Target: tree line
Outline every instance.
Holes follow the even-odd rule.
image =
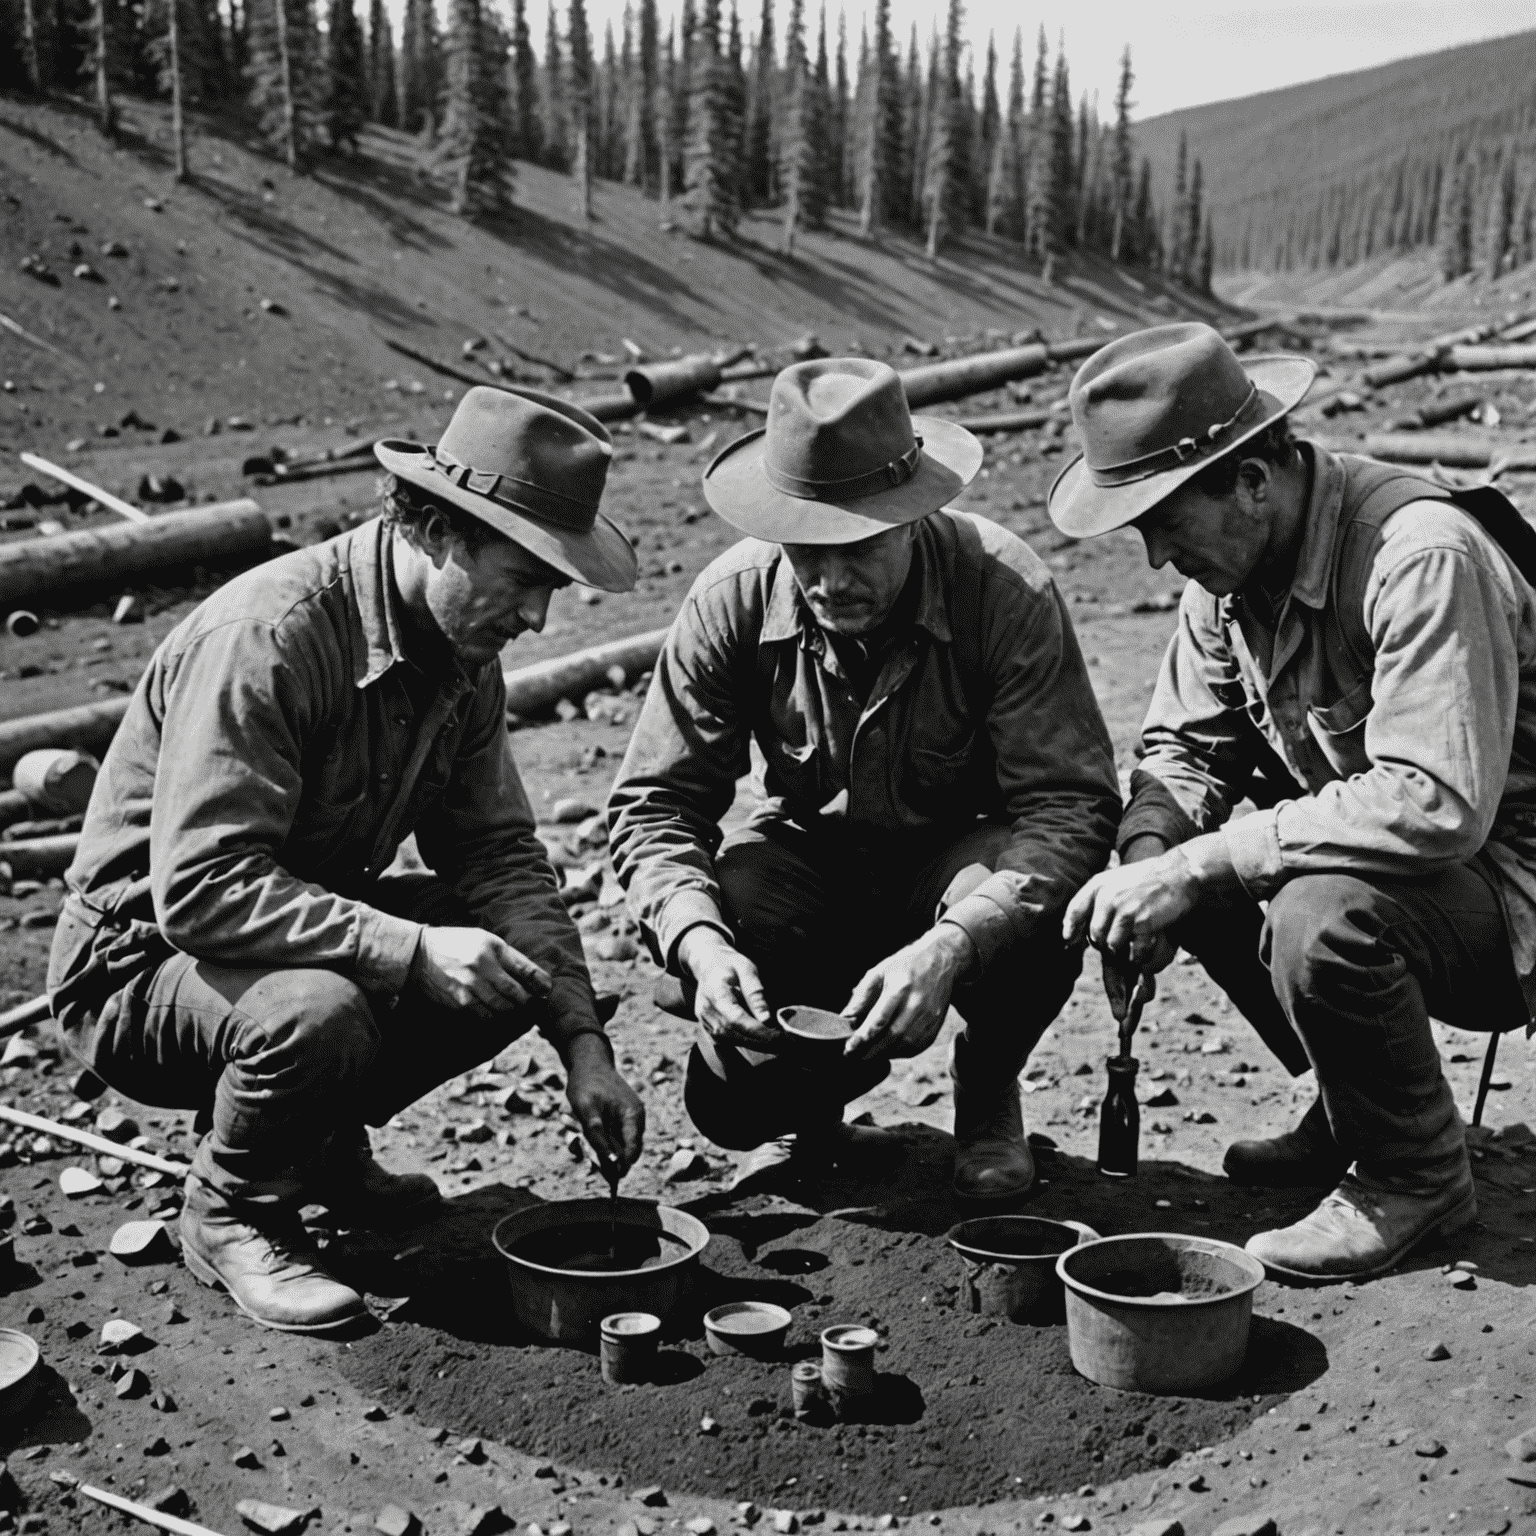
[[[963,0],[952,0],[925,40],[914,25],[905,41],[892,31],[890,0],[877,0],[853,42],[841,10],[830,28],[825,0],[812,18],[804,0],[789,0],[781,42],[773,0],[764,0],[748,36],[736,1],[688,0],[664,19],[655,0],[628,0],[620,22],[595,37],[584,0],[549,0],[542,53],[535,49],[526,0],[456,0],[407,0],[398,38],[381,0],[322,0],[292,0],[0,0],[0,86],[89,92],[109,132],[119,91],[171,98],[179,175],[186,172],[183,102],[206,109],[241,108],[272,151],[300,172],[320,156],[353,153],[368,122],[419,135],[451,189],[453,208],[469,217],[493,215],[512,204],[517,161],[542,164],[570,176],[575,210],[591,217],[595,182],[625,183],[672,206],[697,237],[730,239],[747,209],[775,209],[784,251],[837,208],[853,214],[864,236],[884,227],[920,237],[931,257],[970,228],[1009,238],[1045,265],[1070,248],[1088,249],[1207,291],[1213,256],[1198,163],[1182,155],[1171,197],[1159,206],[1148,161],[1135,151],[1132,56],[1126,48],[1108,120],[1086,94],[1074,98],[1066,50],[1016,29],[1005,61],[991,36],[980,59],[965,37]]]

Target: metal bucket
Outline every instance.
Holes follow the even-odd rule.
[[[597,1341],[601,1318],[618,1312],[649,1312],[665,1320],[683,1299],[697,1271],[699,1257],[710,1240],[709,1230],[696,1218],[675,1208],[634,1199],[618,1200],[617,1225],[622,1238],[631,1243],[654,1239],[662,1257],[641,1267],[612,1270],[565,1268],[538,1258],[538,1236],[592,1228],[607,1232],[611,1205],[607,1199],[561,1200],[537,1205],[504,1218],[495,1228],[491,1240],[508,1265],[514,1316],[522,1326],[548,1342],[589,1345]]]
[[[1089,1380],[1120,1390],[1170,1394],[1196,1392],[1226,1381],[1241,1367],[1248,1347],[1253,1292],[1264,1278],[1263,1265],[1239,1247],[1215,1240],[1171,1233],[1147,1233],[1097,1239],[1060,1255],[1055,1268],[1065,1287],[1070,1354],[1074,1367]]]
[[[962,1272],[961,1303],[973,1313],[1004,1316],[1014,1321],[1036,1323],[1061,1322],[1064,1316],[1063,1286],[1056,1272],[1057,1257],[1075,1245],[1099,1238],[1099,1234],[1082,1223],[1009,1215],[964,1220],[948,1231],[945,1240],[959,1256]]]

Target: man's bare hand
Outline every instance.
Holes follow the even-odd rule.
[[[734,949],[717,930],[700,924],[685,934],[679,949],[679,959],[696,981],[695,1016],[715,1040],[751,1049],[773,1051],[782,1048],[785,1034],[774,1024],[758,973],[751,961]]]
[[[528,1004],[532,998],[548,998],[554,984],[548,973],[497,935],[476,927],[424,927],[411,968],[410,980],[430,1002],[490,1017]]]
[[[920,938],[872,967],[860,981],[842,1012],[859,1026],[845,1046],[845,1054],[854,1058],[903,1057],[919,1054],[934,1042],[945,1019],[956,982],[975,958],[975,946],[967,934],[955,924],[940,923]]]
[[[1096,874],[1073,898],[1064,916],[1063,935],[1068,945],[1086,940],[1124,965],[1153,972],[1168,966],[1176,950],[1168,931],[1193,910],[1199,898],[1199,885],[1193,870],[1177,848],[1156,857]]]
[[[646,1115],[641,1099],[616,1070],[604,1039],[590,1033],[574,1036],[569,1047],[567,1094],[571,1107],[597,1157],[600,1172],[615,1182],[635,1164],[642,1150]]]

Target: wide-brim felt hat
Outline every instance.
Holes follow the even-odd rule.
[[[766,426],[734,441],[711,462],[702,479],[706,501],[725,521],[748,535],[781,544],[839,545],[858,542],[895,527],[916,522],[947,505],[977,474],[983,458],[983,447],[970,432],[943,418],[911,415],[899,375],[886,363],[860,358],[830,358],[795,364],[777,374],[771,391]]]
[[[1069,402],[1084,451],[1057,476],[1048,496],[1048,512],[1060,532],[1079,538],[1105,533],[1142,517],[1196,474],[1234,451],[1295,408],[1306,395],[1318,371],[1312,359],[1288,354],[1239,358],[1217,331],[1199,322],[1149,328],[1112,341],[1084,362],[1070,386]]]
[[[474,386],[464,395],[437,445],[388,438],[374,445],[375,455],[386,470],[420,489],[471,514],[574,582],[612,592],[630,591],[636,583],[639,565],[628,537],[598,510],[612,456],[612,441],[604,425],[579,406],[535,390]]]

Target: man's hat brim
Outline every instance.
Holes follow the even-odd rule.
[[[455,484],[436,467],[429,448],[409,440],[386,440],[375,444],[375,455],[386,470],[442,501],[449,502],[479,518],[525,550],[579,584],[617,593],[633,590],[637,580],[638,562],[627,536],[599,512],[591,529],[583,532],[564,528]]]
[[[845,501],[800,499],[777,490],[764,471],[765,429],[759,429],[734,441],[711,463],[702,480],[708,504],[729,524],[750,536],[781,544],[841,545],[858,542],[894,527],[916,522],[947,505],[978,474],[984,455],[983,446],[969,431],[943,418],[913,416],[912,429],[923,443],[915,472],[900,485]]]
[[[1307,394],[1317,373],[1316,363],[1305,357],[1279,355],[1242,359],[1244,370],[1259,390],[1264,409],[1260,417],[1218,452],[1193,458],[1175,468],[1118,486],[1098,486],[1081,454],[1066,466],[1057,478],[1048,495],[1048,513],[1058,530],[1072,538],[1092,537],[1126,525],[1147,513],[1191,478],[1234,451],[1295,408]]]

